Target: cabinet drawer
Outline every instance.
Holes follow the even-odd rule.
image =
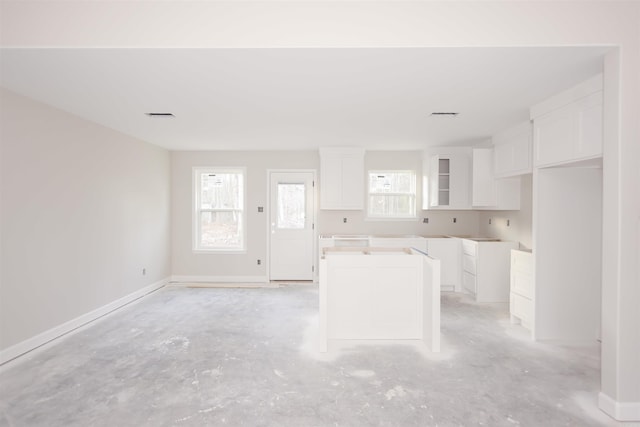
[[[533,304],[532,300],[517,294],[511,293],[510,306],[511,314],[516,317],[520,319],[523,326],[530,327],[533,322]]]
[[[531,299],[533,299],[534,295],[534,283],[532,275],[521,273],[523,272],[513,271],[511,277],[511,291],[513,292]]]
[[[463,238],[462,242],[462,246],[463,254],[465,254],[470,255],[475,257],[477,252],[477,243],[469,240],[464,240]]]
[[[529,275],[533,275],[533,262],[531,253],[518,250],[512,250],[511,255],[511,270],[514,271]]]
[[[462,262],[463,268],[464,271],[474,275],[475,277],[476,273],[476,260],[475,256],[471,256],[467,254],[465,254],[464,253]]]
[[[475,295],[476,293],[476,279],[475,275],[469,273],[465,271],[464,273],[463,271],[463,286],[464,290],[471,293]]]

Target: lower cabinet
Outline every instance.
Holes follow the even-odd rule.
[[[462,275],[463,289],[474,296],[477,302],[509,302],[510,276],[510,251],[518,247],[518,242],[462,239]]]
[[[461,292],[460,252],[460,244],[459,239],[453,238],[444,238],[428,237],[425,239],[426,245],[426,253],[431,257],[440,260],[441,264],[441,285],[443,291],[450,291]]]
[[[531,252],[516,250],[511,250],[511,260],[510,283],[511,287],[510,296],[510,315],[511,323],[519,323],[524,327],[533,333],[535,321],[535,283],[533,277],[533,256]]]

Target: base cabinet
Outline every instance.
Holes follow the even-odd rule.
[[[524,327],[533,333],[535,318],[535,283],[533,277],[533,258],[532,253],[519,250],[511,250],[511,257],[510,282],[510,315],[511,323],[515,324],[519,323]]]
[[[459,239],[451,238],[442,238],[428,237],[425,239],[426,245],[426,253],[433,258],[440,260],[441,264],[441,285],[443,291],[450,291],[461,292],[460,250],[460,243]]]
[[[462,261],[463,287],[465,291],[472,294],[477,302],[509,302],[510,276],[510,251],[518,247],[518,242],[500,241],[479,241],[467,239],[462,239]]]

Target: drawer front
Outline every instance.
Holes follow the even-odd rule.
[[[511,279],[511,291],[518,294],[526,297],[532,299],[534,298],[534,282],[532,276],[518,271],[513,271]]]
[[[524,326],[530,326],[533,322],[533,304],[531,300],[525,297],[512,293],[510,300],[511,314],[516,317],[520,319]]]
[[[476,258],[467,254],[465,254],[464,253],[462,262],[463,268],[464,271],[470,273],[474,275],[476,275]]]
[[[463,286],[464,290],[473,294],[474,296],[476,293],[476,279],[475,275],[473,275],[465,271],[464,273],[463,271]]]
[[[516,271],[521,272],[525,274],[532,275],[533,273],[533,261],[531,253],[524,252],[516,250],[512,250],[511,255],[511,267],[512,271]]]
[[[477,243],[472,241],[462,239],[462,246],[463,254],[467,254],[472,256],[476,256],[477,250]]]

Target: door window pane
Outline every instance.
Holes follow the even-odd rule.
[[[277,228],[282,229],[301,229],[305,228],[305,185],[301,183],[278,183],[277,188]]]

